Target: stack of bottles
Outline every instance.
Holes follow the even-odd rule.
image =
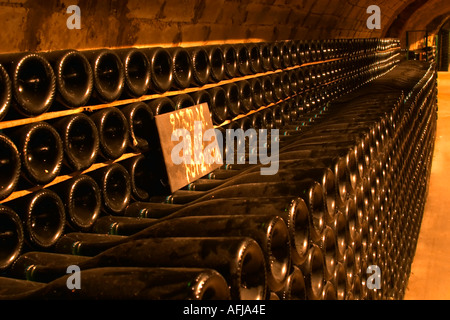
[[[432,66],[410,62],[399,64],[399,41],[392,39],[357,39],[353,40],[291,41],[195,47],[106,49],[90,51],[71,50],[45,53],[24,53],[0,56],[2,88],[0,163],[0,299],[46,298],[233,299],[378,299],[402,297],[414,251],[424,205],[435,132],[436,75]],[[261,176],[259,164],[228,164],[174,193],[167,192],[154,116],[207,101],[215,126],[222,130],[229,128],[280,129],[279,171],[274,175]],[[367,290],[367,266],[378,265],[382,271],[381,289]],[[83,285],[81,289],[71,290],[67,287],[68,266],[79,266]],[[249,153],[237,155],[248,160]]]

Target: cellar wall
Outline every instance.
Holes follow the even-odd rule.
[[[156,0],[149,1],[137,0],[122,0],[93,1],[83,0],[59,1],[12,0],[0,2],[0,27],[2,31],[0,46],[0,52],[33,51],[41,51],[72,48],[79,49],[98,47],[117,47],[137,45],[169,45],[188,44],[192,42],[236,42],[262,40],[348,38],[379,37],[383,36],[398,37],[407,30],[402,26],[423,28],[435,18],[450,10],[450,3],[445,0],[360,1],[312,0]],[[368,16],[366,10],[373,3],[381,8],[381,29],[368,30],[366,23]],[[79,5],[81,12],[81,29],[68,29],[66,23],[71,14],[65,11],[71,5]],[[400,26],[395,18],[401,18]]]

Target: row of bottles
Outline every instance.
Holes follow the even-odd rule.
[[[415,65],[401,65],[393,69],[395,61],[387,60],[360,83],[356,84],[360,72],[344,81],[311,90],[309,98],[299,95],[232,122],[229,126],[279,128],[283,135],[280,139],[279,172],[272,176],[260,176],[259,165],[246,164],[226,165],[181,190],[162,198],[149,193],[145,188],[133,191],[131,170],[120,170],[116,177],[108,171],[121,162],[104,167],[100,178],[92,176],[101,190],[105,189],[104,179],[112,179],[110,190],[98,198],[86,185],[78,190],[79,220],[96,210],[101,212],[92,220],[92,225],[81,229],[67,228],[50,248],[25,247],[8,257],[2,282],[2,298],[59,297],[69,298],[84,297],[129,298],[138,291],[115,290],[128,282],[158,289],[141,298],[160,298],[187,299],[200,298],[265,299],[277,297],[281,299],[363,299],[400,297],[406,278],[402,274],[408,267],[417,237],[430,163],[434,130],[435,74]],[[68,265],[78,265],[82,271],[81,276],[86,286],[72,292],[66,289],[67,269]],[[382,270],[382,290],[367,290],[367,266],[377,264]],[[191,283],[182,296],[165,292],[169,277],[179,284]],[[14,239],[13,221],[20,222],[5,202],[9,228],[2,232],[4,239]],[[197,289],[203,287],[208,294],[200,294],[191,288],[193,275],[201,272],[203,280],[211,276],[210,286],[194,285]],[[107,199],[123,203],[120,199],[134,193],[134,198],[117,211],[107,211]],[[19,296],[10,293],[26,287]],[[3,246],[6,257],[12,246]],[[67,181],[67,186],[76,186],[74,179]],[[114,280],[102,285],[106,276]],[[45,220],[46,211],[36,215]],[[169,272],[170,276],[150,276]],[[150,154],[144,154],[139,158],[144,159]]]
[[[190,87],[201,87],[209,83],[272,71],[300,66],[302,64],[336,58],[340,59],[375,53],[379,42],[374,39],[365,48],[366,41],[341,40],[337,41],[292,41],[191,47],[102,49],[85,51],[65,50],[37,53],[17,53],[0,55],[1,96],[0,119],[12,119],[37,116],[49,111],[108,103],[116,100],[141,97],[146,94],[166,92],[172,90],[180,90]]]

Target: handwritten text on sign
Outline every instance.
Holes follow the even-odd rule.
[[[202,104],[177,110],[173,112],[157,115],[155,118],[157,128],[160,138],[163,155],[170,186],[172,192],[185,186],[195,180],[204,176],[222,165],[222,158],[218,142],[217,142],[208,105],[204,103]]]

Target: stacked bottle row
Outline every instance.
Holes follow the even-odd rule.
[[[33,226],[32,232],[26,231],[25,234],[27,241],[25,252],[35,249],[56,252],[63,254],[74,253],[97,257],[96,259],[109,259],[105,258],[98,258],[97,255],[104,254],[106,249],[111,249],[111,255],[122,255],[117,250],[118,246],[133,240],[155,237],[170,237],[176,235],[178,237],[183,235],[191,237],[194,235],[181,231],[187,228],[185,223],[195,223],[195,218],[187,217],[179,221],[179,227],[172,221],[168,221],[164,224],[160,218],[168,214],[170,210],[177,211],[182,208],[175,206],[171,206],[169,211],[166,203],[157,215],[158,210],[146,210],[152,212],[144,219],[139,219],[127,217],[121,217],[116,215],[133,215],[142,214],[147,211],[142,209],[136,210],[132,208],[140,207],[138,202],[130,203],[130,201],[143,201],[149,199],[148,187],[136,187],[136,185],[145,185],[149,180],[142,173],[148,166],[143,163],[152,160],[144,154],[128,160],[129,165],[120,166],[126,161],[113,164],[89,175],[95,179],[84,178],[85,174],[67,182],[67,189],[62,188],[60,184],[55,185],[54,192],[62,194],[66,189],[67,200],[61,201],[67,206],[62,210],[56,208],[61,204],[53,194],[53,199],[41,205],[35,205],[40,202],[32,199],[38,192],[26,200],[20,198],[20,207],[8,202],[20,212],[31,212],[24,209],[29,203],[28,208],[33,209],[32,204],[36,210],[30,216],[26,225]],[[230,271],[216,265],[213,269],[220,269],[232,291],[230,295],[234,298],[263,298],[268,297],[267,287],[272,291],[276,291],[283,297],[283,287],[295,279],[299,280],[303,278],[307,283],[308,269],[317,268],[317,262],[321,260],[322,251],[312,249],[320,246],[319,240],[311,244],[309,249],[310,257],[309,263],[313,264],[308,267],[306,260],[302,263],[298,262],[301,250],[291,250],[292,234],[292,221],[296,220],[299,227],[296,232],[304,232],[305,222],[305,213],[309,224],[310,217],[316,214],[316,211],[321,212],[329,211],[324,205],[323,209],[313,210],[306,199],[291,196],[286,199],[270,199],[269,203],[265,203],[259,198],[254,198],[258,193],[256,186],[251,194],[254,201],[240,199],[234,202],[233,207],[227,207],[228,200],[216,203],[210,202],[209,214],[212,207],[217,214],[224,214],[228,216],[220,220],[208,218],[202,222],[208,224],[208,231],[198,231],[198,235],[203,237],[207,235],[214,236],[222,232],[227,236],[231,236],[222,229],[234,219],[229,217],[229,212],[241,213],[251,211],[255,214],[259,212],[269,213],[270,219],[261,223],[262,227],[270,225],[275,228],[277,235],[266,234],[267,237],[272,237],[269,242],[274,246],[269,248],[265,243],[269,241],[256,231],[257,227],[251,227],[259,220],[255,217],[249,217],[243,220],[236,219],[236,226],[231,228],[235,232],[232,236],[251,235],[251,239],[238,239],[235,245],[241,248],[239,252],[243,251],[242,246],[254,247],[252,252],[247,259],[247,263],[251,262],[250,257],[257,257],[256,262],[250,263],[250,269],[246,269],[251,274],[259,275],[253,279],[238,277]],[[395,64],[395,59],[387,59],[378,65],[375,71],[361,75],[363,69],[346,75],[344,79],[309,91],[306,99],[301,95],[294,96],[285,98],[285,101],[281,101],[270,107],[237,120],[241,123],[249,123],[249,119],[258,118],[258,114],[265,116],[264,121],[259,122],[262,126],[270,127],[270,114],[272,114],[272,126],[280,128],[287,124],[293,125],[298,133],[303,131],[298,130],[298,126],[307,127],[304,132],[310,130],[322,120],[327,118],[325,104],[355,89],[355,80],[364,75],[366,81],[372,80],[382,73],[390,70]],[[33,274],[28,274],[29,278],[39,279],[39,267],[51,261],[62,261],[58,258],[65,259],[81,266],[83,271],[90,267],[82,267],[91,264],[98,267],[102,264],[90,262],[83,265],[80,257],[54,255],[53,253],[48,256],[40,252],[35,261],[35,267],[27,270]],[[324,290],[310,290],[310,298],[324,298],[333,296],[333,285],[325,281]],[[165,239],[167,245],[163,247],[181,248],[180,246],[191,246],[199,250],[206,245],[203,238],[198,240],[200,244],[196,248],[191,239],[184,244],[173,239]],[[16,260],[17,254],[11,257],[9,253],[12,248],[16,251],[18,242],[8,241],[7,246],[3,246],[6,259],[5,267],[9,266],[12,261]],[[26,265],[21,265],[21,261],[27,261],[32,254],[28,252],[21,256],[14,268],[9,270],[9,275],[14,275],[20,278],[24,274],[18,270]],[[57,230],[62,223],[54,223],[56,215],[60,221],[65,218],[64,211],[69,219],[66,219],[68,224],[66,234],[62,237],[62,232],[57,232],[53,238],[50,230]],[[6,239],[14,239],[15,234],[16,226],[12,227],[10,223],[3,233]],[[54,276],[43,275],[46,283],[58,275],[66,274],[67,265],[62,273],[50,268],[49,273]],[[42,230],[40,247],[38,242],[32,243],[34,237],[29,237],[33,233],[33,230]],[[166,261],[161,257],[156,259],[153,266],[175,267]],[[320,193],[321,184],[311,180],[312,189],[316,195]],[[296,179],[305,178],[307,174],[313,174],[305,169],[303,173],[295,173]],[[325,199],[331,208],[333,200],[323,192],[321,197]],[[46,240],[55,240],[49,247],[42,246],[42,238]],[[190,262],[198,267],[206,266],[205,262],[196,260]],[[118,126],[112,125],[108,131],[113,137]],[[121,236],[100,236],[101,232],[121,234]],[[257,246],[248,244],[249,240],[256,241],[262,254],[257,253]],[[110,214],[100,217],[94,213],[99,212],[99,206],[101,211]],[[146,137],[138,136],[143,139],[134,139],[135,143],[141,141],[146,145]],[[283,216],[280,212],[290,212],[297,217]],[[290,181],[293,173],[287,172],[284,179]],[[213,176],[228,175],[221,171],[216,171]],[[290,139],[294,132],[286,132],[286,140]],[[186,209],[185,213],[192,217],[192,209]],[[221,247],[230,240],[220,239]],[[297,266],[289,267],[293,260],[297,261]],[[52,198],[40,195],[36,198],[48,199]],[[279,111],[282,107],[285,111],[281,117]],[[325,169],[328,179],[330,179],[330,171]],[[138,263],[134,264],[134,260],[130,260],[130,264],[136,267]],[[78,220],[70,216],[76,212]],[[108,291],[106,287],[100,287],[100,291]],[[13,217],[12,212],[8,211],[7,217]],[[53,218],[46,220],[50,211]],[[146,227],[147,232],[140,233],[138,232]],[[42,208],[54,207],[54,210],[46,210]],[[156,246],[156,243],[148,243],[144,245]],[[290,270],[295,270],[295,274],[289,275]],[[271,192],[260,194],[262,198]],[[310,126],[304,125],[306,118]],[[231,282],[237,278],[242,282]],[[129,246],[137,245],[136,241],[130,244]],[[329,189],[329,184],[321,189]],[[205,202],[198,206],[208,206]],[[317,200],[310,200],[314,203],[321,202]],[[153,142],[147,140],[147,146]],[[201,210],[197,208],[196,212],[200,214]],[[300,248],[302,244],[298,244],[295,248]],[[135,270],[134,272],[145,272],[142,270]],[[76,233],[71,231],[82,231],[82,233]],[[126,168],[129,170],[122,170],[121,166]],[[103,270],[98,270],[99,274],[102,274]],[[80,181],[77,188],[77,178]],[[321,221],[315,218],[311,221]],[[88,245],[94,243],[94,248]],[[305,278],[299,275],[305,273]],[[285,170],[291,169],[287,165]],[[43,288],[37,291],[42,293]],[[311,241],[304,242],[309,245]],[[75,247],[70,244],[77,243]],[[227,249],[231,246],[228,242]],[[252,125],[258,122],[252,121]],[[136,169],[138,165],[139,163],[140,169]],[[332,170],[331,175],[336,174]],[[51,191],[49,187],[45,191]],[[361,82],[358,87],[365,83]],[[172,249],[175,250],[187,250],[183,249]],[[232,122],[234,126],[237,121]],[[88,278],[90,273],[87,270]],[[60,284],[65,283],[59,280]],[[75,206],[76,210],[70,206]],[[279,209],[274,210],[274,206]],[[309,209],[313,213],[308,213]],[[48,224],[50,220],[54,222]],[[214,229],[211,224],[215,224]],[[52,205],[48,203],[57,203]],[[114,226],[111,230],[110,226]],[[226,229],[230,229],[229,225]],[[134,259],[129,257],[127,259]]]
[[[299,66],[306,63],[332,59],[350,58],[356,55],[374,53],[379,48],[383,47],[384,40],[371,39],[359,40],[302,41],[287,41],[268,43],[256,43],[194,47],[105,49],[89,51],[66,50],[41,53],[20,53],[0,55],[1,97],[0,120],[6,117],[11,119],[36,116],[49,111],[113,102],[120,99],[140,97],[147,94],[163,93],[172,90],[180,90],[190,87],[200,87],[210,83],[217,83],[223,80]],[[393,39],[390,43],[396,43]]]

